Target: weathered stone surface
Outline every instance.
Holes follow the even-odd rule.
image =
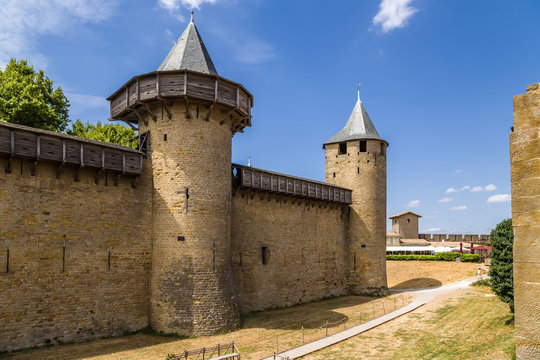
[[[151,258],[150,215],[151,178],[147,170],[136,188],[132,188],[132,179],[121,177],[117,187],[111,174],[103,173],[99,176],[99,183],[95,184],[96,170],[81,169],[78,182],[74,181],[75,168],[63,168],[60,179],[56,179],[57,165],[39,162],[35,176],[30,175],[32,163],[13,159],[12,173],[6,173],[7,159],[0,159],[0,295],[0,351],[8,350],[59,342],[68,342],[115,335],[140,329],[148,325],[149,288],[148,283]]]
[[[158,331],[188,335],[208,335],[224,330],[235,329],[239,324],[239,313],[233,290],[230,256],[231,151],[231,120],[219,123],[226,116],[220,111],[214,109],[207,121],[208,107],[196,104],[190,106],[191,119],[186,118],[184,102],[175,100],[171,109],[172,120],[165,116],[154,122],[148,115],[148,125],[141,125],[141,132],[150,131],[150,149],[153,177],[153,216],[152,221],[153,255],[151,280],[150,323]]]
[[[386,144],[378,140],[367,140],[365,153],[360,151],[360,141],[347,141],[347,152],[339,155],[339,144],[325,144],[325,168],[326,182],[353,190],[352,197],[353,202],[350,207],[347,240],[348,287],[353,293],[372,294],[382,294],[387,291],[386,266]]]
[[[348,206],[287,196],[240,191],[235,192],[232,203],[232,237],[231,254],[236,288],[241,311],[244,312],[291,305],[314,300],[329,296],[341,295],[347,292],[345,284],[347,251],[346,242],[348,215]],[[263,246],[268,252],[267,264],[263,263]]]
[[[533,359],[540,358],[540,242],[540,175],[540,90],[538,84],[534,84],[527,87],[527,93],[514,97],[514,127],[510,137],[511,170],[512,190],[512,215],[514,231],[514,284],[516,337],[516,351],[518,359]]]

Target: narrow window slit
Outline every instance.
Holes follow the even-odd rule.
[[[62,256],[62,272],[65,272],[65,264],[66,246],[66,239],[65,234],[63,238]]]

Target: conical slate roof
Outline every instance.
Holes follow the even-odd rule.
[[[178,40],[158,69],[158,71],[181,70],[190,70],[208,74],[218,75],[218,74],[211,59],[199,33],[193,21],[193,16],[190,22]]]
[[[353,140],[357,140],[368,139],[386,141],[380,137],[372,122],[359,97],[352,112],[344,128],[328,140],[325,144],[329,144]]]

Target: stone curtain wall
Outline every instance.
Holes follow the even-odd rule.
[[[59,342],[81,341],[104,336],[118,335],[143,328],[148,325],[149,293],[149,271],[151,259],[150,217],[151,213],[150,198],[151,180],[148,173],[149,164],[144,164],[145,170],[136,187],[132,189],[132,178],[121,177],[117,186],[113,185],[115,177],[101,173],[98,185],[94,179],[97,174],[95,170],[81,170],[78,182],[74,181],[75,173],[73,168],[63,168],[60,179],[56,179],[57,165],[38,162],[36,176],[31,176],[32,163],[13,160],[11,173],[6,173],[7,159],[0,159],[0,331],[0,351],[10,350]]]
[[[510,135],[511,173],[512,189],[512,216],[514,232],[514,282],[516,339],[516,351],[518,359],[540,359],[540,353],[540,88],[539,84],[534,84],[527,87],[527,93],[514,97],[514,124],[513,131]]]
[[[231,239],[231,255],[236,291],[240,308],[243,313],[267,308],[288,306],[327,297],[346,293],[346,239],[348,206],[319,201],[307,200],[288,196],[249,192],[240,189],[234,194],[232,202]]]

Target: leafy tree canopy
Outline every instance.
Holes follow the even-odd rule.
[[[37,73],[33,67],[28,65],[27,61],[11,59],[3,72],[0,69],[0,121],[9,122],[52,131],[64,132],[69,122],[68,112],[69,106],[69,101],[64,95],[60,87],[54,89],[52,81],[40,69]]]
[[[511,219],[506,219],[500,223],[491,231],[492,256],[492,260],[489,274],[491,278],[492,289],[501,301],[508,303],[512,312],[514,312],[513,271],[513,231]]]
[[[96,125],[92,124],[88,122],[84,123],[78,120],[72,124],[72,128],[67,131],[68,134],[95,140],[108,142],[122,145],[134,148],[136,148],[137,142],[132,140],[137,134],[129,127],[115,123],[109,123],[102,125],[102,123],[98,121]]]

